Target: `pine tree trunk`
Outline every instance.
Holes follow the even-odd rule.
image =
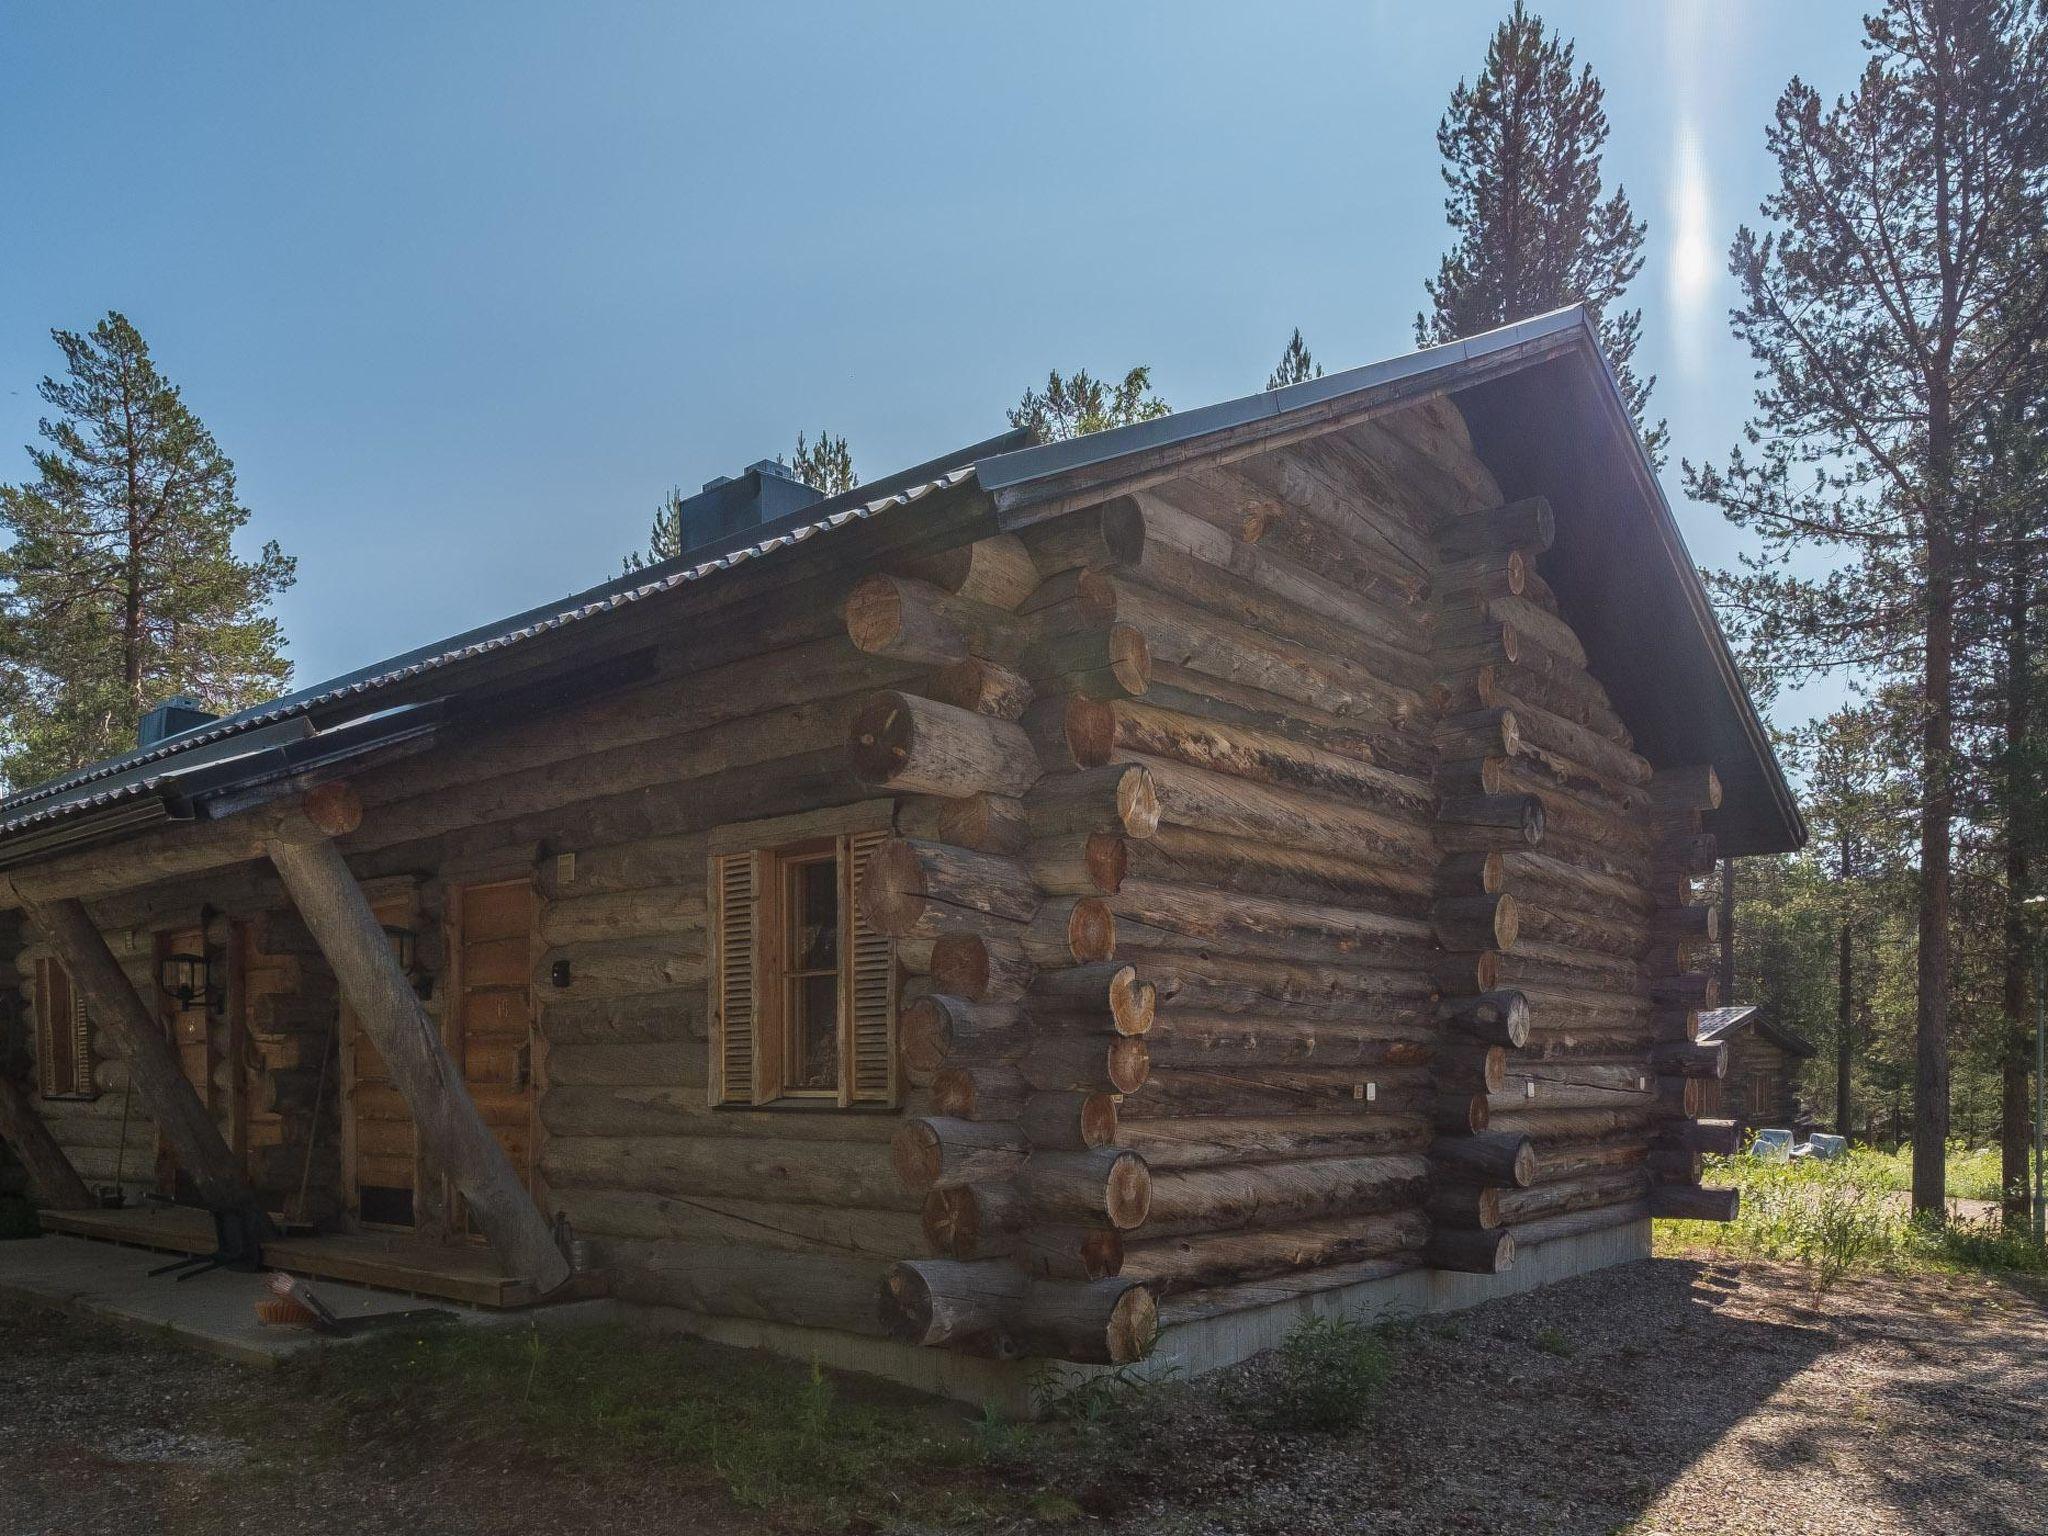
[[[2031,602],[2031,565],[2022,528],[2015,528],[2006,615],[2006,716],[2005,720],[2006,918],[2002,998],[2006,1030],[2001,1066],[2001,1207],[2007,1222],[2022,1222],[2029,1214],[2029,1075],[2032,1040],[2027,1021],[2031,935],[2023,902],[2032,892],[2031,869],[2035,786],[2031,765],[2032,661],[2028,646]]]
[[[1837,1134],[1846,1138],[1850,1136],[1852,1108],[1851,1071],[1853,1048],[1853,936],[1851,923],[1845,918],[1840,927],[1839,941],[1836,1051],[1836,1092],[1835,1119]],[[1843,861],[1843,880],[1846,887],[1848,862],[1845,854]]]
[[[1915,1100],[1913,1136],[1912,1209],[1917,1214],[1945,1216],[1945,1160],[1949,1123],[1950,1068],[1948,1042],[1953,791],[1953,683],[1955,603],[1952,547],[1948,527],[1949,458],[1945,432],[1930,431],[1930,453],[1939,504],[1930,510],[1927,540],[1927,609],[1922,738],[1924,798],[1920,819]]]

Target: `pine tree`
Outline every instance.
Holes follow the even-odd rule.
[[[1782,93],[1767,139],[1780,183],[1762,206],[1767,232],[1739,231],[1730,258],[1744,297],[1732,323],[1758,365],[1760,382],[1746,441],[1721,466],[1685,467],[1689,492],[1762,537],[1764,553],[1719,587],[1746,639],[1795,674],[1844,667],[1906,685],[1919,809],[1913,1208],[1942,1212],[1949,1108],[1953,835],[1956,830],[1959,615],[1987,594],[1973,586],[1987,551],[1987,505],[1969,475],[1969,443],[2008,392],[2040,392],[2048,357],[2032,343],[2048,294],[2040,235],[2048,216],[2048,124],[2038,106],[2048,87],[2048,38],[2033,0],[1892,0],[1864,23],[1869,60],[1853,92],[1831,106],[1797,78]],[[1839,563],[1823,577],[1799,575],[1792,558],[1816,547]]]
[[[12,541],[0,555],[0,775],[19,788],[131,747],[143,711],[171,694],[190,694],[212,709],[229,711],[275,696],[291,677],[281,630],[268,608],[293,581],[295,562],[270,540],[247,562],[231,546],[252,515],[237,500],[234,466],[152,360],[144,340],[125,317],[112,311],[89,334],[51,333],[65,359],[65,377],[43,379],[38,393],[56,414],[38,423],[43,445],[28,448],[35,478],[18,486],[0,486],[0,527]]]
[[[1269,376],[1265,389],[1269,391],[1322,376],[1324,371],[1313,359],[1297,326],[1293,332],[1277,367]]]
[[[644,550],[628,552],[623,561],[623,571],[629,574],[682,554],[681,508],[686,499],[678,486],[673,486],[658,506],[650,524],[648,543]]]
[[[857,488],[860,483],[846,439],[821,430],[815,442],[808,442],[801,430],[789,466],[796,479],[830,497]]]
[[[1517,0],[1511,15],[1496,30],[1477,81],[1457,86],[1436,134],[1449,194],[1444,205],[1457,242],[1426,286],[1433,310],[1416,318],[1419,345],[1450,341],[1582,301],[1597,318],[1602,344],[1653,461],[1660,463],[1667,435],[1663,422],[1651,426],[1645,416],[1655,379],[1638,379],[1633,370],[1642,312],[1619,308],[1624,293],[1642,269],[1646,224],[1636,219],[1623,187],[1604,199],[1600,160],[1609,135],[1603,88],[1588,66],[1575,71],[1575,44],[1554,35]]]
[[[860,481],[846,439],[822,431],[813,443],[800,430],[791,460],[776,459],[787,466],[796,479],[830,497],[858,487]],[[628,552],[622,564],[627,575],[683,553],[681,509],[686,499],[678,486],[671,489],[658,506],[650,525],[649,540],[644,550]]]
[[[1017,406],[1007,412],[1011,426],[1030,429],[1039,441],[1061,440],[1170,414],[1171,408],[1152,392],[1149,366],[1132,367],[1118,384],[1109,384],[1080,369],[1066,377],[1052,371],[1043,392],[1027,389]]]

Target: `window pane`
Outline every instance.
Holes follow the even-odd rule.
[[[792,867],[792,905],[791,970],[799,972],[835,970],[838,962],[838,887],[836,859],[806,861]]]
[[[803,1089],[836,1089],[838,1080],[837,1020],[838,1016],[838,980],[836,974],[800,977],[791,983],[795,1012],[791,1087]]]

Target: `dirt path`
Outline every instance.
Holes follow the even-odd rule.
[[[1741,1532],[1745,1536],[2041,1536],[2048,1531],[2048,1309],[2037,1294],[1978,1278],[1856,1279],[1815,1303],[1796,1269],[1661,1259],[1597,1275],[1398,1333],[1392,1382],[1371,1424],[1340,1439],[1249,1430],[1211,1382],[1138,1392],[1101,1420],[1019,1436],[987,1462],[932,1469],[964,1490],[959,1529],[1209,1533],[1513,1533],[1518,1536]],[[0,1310],[0,1533],[311,1536],[385,1529],[439,1535],[769,1530],[808,1523],[867,1531],[890,1528],[888,1510],[743,1512],[695,1470],[649,1467],[590,1481],[533,1447],[452,1432],[425,1400],[340,1447],[292,1443],[293,1392],[279,1378],[195,1356],[151,1338],[21,1311]],[[1257,1391],[1263,1367],[1241,1371],[1235,1391]]]

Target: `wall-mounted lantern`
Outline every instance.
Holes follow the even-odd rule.
[[[392,948],[400,969],[410,976],[415,972],[417,959],[417,935],[414,930],[399,926],[385,925],[383,931]]]
[[[162,992],[181,1006],[188,1008],[210,998],[209,977],[210,969],[207,957],[202,953],[167,953],[160,962],[158,984]]]

